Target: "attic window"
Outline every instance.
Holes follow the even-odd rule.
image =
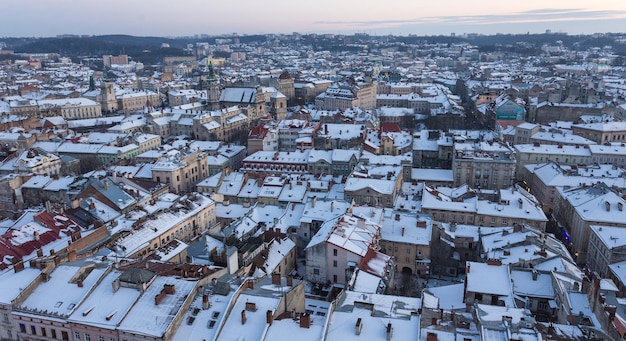
[[[55,306],[53,307],[58,308],[64,303],[62,301],[58,301],[55,305]]]

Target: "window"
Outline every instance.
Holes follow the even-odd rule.
[[[333,267],[337,267],[337,260],[333,260]]]
[[[99,336],[98,341],[105,341],[103,336]]]
[[[9,322],[9,317],[8,313],[3,313],[3,321],[5,322]]]
[[[47,337],[46,329],[43,327],[41,327],[41,335],[45,337],[46,335]]]
[[[319,269],[318,268],[314,268],[313,270],[313,274],[315,275],[319,275]]]
[[[338,253],[336,248],[334,249],[333,250],[333,256],[337,256]]]
[[[80,333],[78,332],[74,332],[75,339],[76,341],[80,341],[81,340],[80,337]]]
[[[337,283],[337,275],[333,275],[333,282],[336,283]]]
[[[85,341],[91,341],[90,334],[85,334]]]
[[[62,339],[62,340],[67,341],[69,340],[69,335],[67,331],[61,331]]]
[[[31,328],[31,334],[36,335],[36,327],[32,325],[30,326]]]
[[[55,329],[51,329],[51,336],[54,340],[55,339],[57,338],[57,334]]]

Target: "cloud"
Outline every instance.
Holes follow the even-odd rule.
[[[339,25],[344,26],[348,25],[362,27],[392,27],[406,25],[433,24],[455,24],[476,25],[499,24],[532,23],[568,21],[584,21],[604,19],[611,19],[626,18],[626,11],[620,10],[598,10],[545,8],[507,14],[488,15],[490,14],[479,15],[457,16],[432,16],[419,18],[398,20],[390,19],[359,21],[317,21],[313,24],[320,25]]]

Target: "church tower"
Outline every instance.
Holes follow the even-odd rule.
[[[209,74],[207,78],[207,110],[220,110],[220,105],[219,101],[220,97],[220,92],[219,81],[216,75],[212,62],[209,62]]]
[[[100,91],[101,89],[101,110],[104,112],[113,112],[118,109],[118,105],[116,97],[115,90],[113,83],[105,79],[102,81]]]
[[[270,98],[271,108],[271,113],[273,117],[276,121],[280,121],[286,119],[287,113],[287,97],[280,92],[276,91]]]

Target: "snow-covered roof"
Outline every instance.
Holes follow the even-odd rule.
[[[170,327],[177,315],[185,312],[180,310],[188,296],[192,295],[196,282],[174,277],[157,276],[152,283],[139,298],[119,325],[118,330],[121,332],[160,338]],[[159,295],[163,289],[165,285],[174,285],[174,293],[165,295],[158,305],[155,305],[155,296]]]
[[[78,307],[68,319],[71,322],[85,324],[99,328],[110,329],[115,329],[140,295],[142,293],[137,289],[120,286],[116,292],[113,288],[113,282],[118,279],[122,273],[121,271],[113,270],[105,276],[89,295]]]

